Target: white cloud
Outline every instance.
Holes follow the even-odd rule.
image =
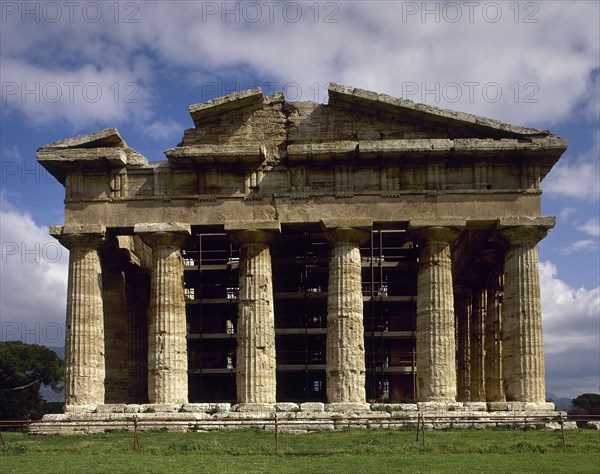
[[[1,61],[2,75],[2,101],[9,110],[20,110],[33,124],[44,124],[60,122],[66,123],[75,130],[80,130],[92,124],[109,122],[116,123],[133,118],[138,114],[144,114],[149,105],[144,97],[144,91],[138,86],[139,74],[132,70],[120,70],[109,68],[101,69],[90,63],[81,65],[71,70],[63,67],[46,68],[18,59],[6,59]]]
[[[546,177],[543,184],[544,192],[550,195],[558,195],[593,201],[600,200],[600,161],[598,158],[600,155],[600,130],[596,130],[595,140],[595,145],[589,150],[579,155],[575,158],[565,156],[557,163]]]
[[[583,252],[589,252],[598,249],[598,241],[591,239],[585,239],[579,240],[569,243],[566,247],[564,247],[559,250],[562,255],[570,255],[574,253]]]
[[[15,208],[2,192],[0,204],[0,241],[1,245],[0,262],[0,340],[20,339],[32,343],[42,343],[60,346],[64,344],[64,329],[66,305],[66,288],[68,269],[68,251],[48,234],[48,229],[37,225],[29,213]]]
[[[184,126],[173,120],[167,120],[163,121],[155,121],[145,126],[142,131],[144,134],[158,140],[165,140],[173,137],[177,137],[181,136]]]
[[[544,343],[546,359],[546,368],[547,390],[563,396],[575,396],[585,392],[597,392],[600,381],[600,287],[589,289],[582,288],[574,289],[558,278],[556,266],[550,260],[539,264],[542,306],[543,312]]]
[[[559,217],[562,220],[568,220],[570,216],[576,213],[576,209],[572,207],[566,207],[560,210]]]
[[[112,80],[136,81],[147,86],[157,79],[151,71],[177,69],[183,76],[173,73],[175,82],[196,75],[210,81],[223,79],[232,83],[251,75],[285,84],[293,81],[301,86],[301,100],[315,100],[315,89],[333,81],[523,124],[550,124],[568,118],[577,107],[594,101],[597,94],[590,85],[597,80],[599,42],[597,25],[599,8],[597,2],[530,2],[534,9],[490,1],[475,8],[471,22],[467,4],[456,2],[462,9],[460,22],[453,22],[455,13],[445,9],[441,2],[362,2],[296,3],[301,9],[301,19],[293,21],[295,14],[280,1],[271,11],[264,1],[259,16],[242,2],[229,3],[227,8],[235,13],[223,16],[224,2],[182,2],[173,8],[173,2],[139,2],[137,12],[124,12],[115,22],[114,11],[105,7],[101,22],[84,21],[79,11],[72,22],[22,24],[12,18],[3,27],[3,52],[7,57],[3,66],[29,68],[28,77],[40,77],[45,81],[73,76],[64,71],[75,71],[79,81],[102,79],[110,86]],[[92,114],[100,118],[121,115],[124,108],[106,103],[91,110],[84,103],[77,114],[62,106],[51,108],[70,121]],[[491,11],[483,11],[484,6],[493,3],[500,6],[502,16],[495,22]],[[416,15],[406,15],[409,3],[420,9]],[[426,9],[440,9],[437,15],[420,16]],[[126,13],[132,13],[137,23],[123,22]],[[92,75],[85,75],[90,64],[99,66]],[[207,16],[207,6],[217,7],[216,14]],[[28,58],[20,65],[9,62],[16,58]],[[31,108],[23,106],[24,111],[33,116]],[[52,119],[46,112],[39,119]]]
[[[587,221],[582,225],[577,227],[579,231],[580,230],[589,235],[593,237],[600,237],[600,219],[596,218],[592,218]]]

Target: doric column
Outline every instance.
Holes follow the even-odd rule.
[[[511,401],[534,402],[545,402],[545,378],[542,327],[542,317],[540,295],[537,242],[546,235],[553,222],[547,225],[500,226],[501,233],[508,243],[504,261],[503,353],[503,363],[506,400]]]
[[[103,404],[105,392],[104,384],[105,378],[103,305],[102,294],[102,275],[100,258],[98,251],[104,242],[105,227],[98,225],[79,226],[51,227],[49,232],[70,250],[66,323],[65,366],[65,405]]]
[[[104,318],[105,344],[105,403],[127,403],[129,386],[128,355],[128,346],[130,338],[126,299],[126,289],[124,269],[125,261],[124,255],[120,254],[118,249],[112,248],[102,253],[102,286]]]
[[[485,386],[486,400],[491,402],[504,400],[504,394],[502,384],[502,346],[501,327],[503,274],[499,265],[492,265],[490,269],[490,277],[488,283],[487,295],[488,303],[485,326],[485,366],[484,370],[485,374]]]
[[[370,232],[364,229],[340,227],[325,229],[325,234],[331,245],[329,268],[327,312],[326,361],[326,381],[327,399],[329,403],[362,403],[366,402],[365,383],[365,360],[361,266],[360,245],[370,237]]]
[[[470,326],[472,306],[472,301],[470,288],[464,287],[457,287],[455,293],[456,329],[457,351],[457,401],[467,402],[471,400],[470,391]]]
[[[455,227],[436,226],[419,228],[411,223],[411,228],[418,228],[411,233],[420,247],[418,275],[417,318],[416,348],[417,356],[417,400],[422,401],[435,401],[444,402],[455,401],[457,393],[456,386],[454,306],[450,243],[458,236],[459,232]]]
[[[232,238],[241,245],[239,277],[236,370],[237,402],[246,404],[261,403],[276,403],[276,364],[274,310],[271,258],[269,244],[275,233],[270,230],[264,230],[256,228],[239,230],[233,226],[226,226],[226,230],[230,230]]]
[[[138,270],[130,269],[126,274],[126,298],[129,326],[128,363],[129,384],[128,389],[128,403],[148,403],[148,320],[150,275]]]
[[[470,328],[470,336],[471,341],[470,348],[471,352],[470,357],[470,389],[471,401],[485,401],[485,375],[484,371],[485,365],[484,336],[484,327],[486,318],[487,304],[487,287],[479,285],[473,288],[472,295],[472,316]],[[479,275],[479,279],[484,279],[484,275]]]
[[[188,402],[187,352],[186,331],[186,314],[184,294],[184,270],[181,249],[190,232],[190,225],[175,223],[168,224],[140,224],[135,226],[135,233],[140,235],[146,244],[152,248],[152,263],[149,318],[148,359],[148,398],[150,403],[160,403],[179,404]]]

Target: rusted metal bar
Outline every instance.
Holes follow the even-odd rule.
[[[274,422],[275,426],[275,451],[278,452],[279,444],[279,429],[277,413],[275,413],[275,418]]]

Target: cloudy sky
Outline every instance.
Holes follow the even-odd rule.
[[[153,160],[164,159],[163,151],[179,143],[184,129],[193,126],[186,106],[260,84],[266,94],[283,91],[288,99],[327,102],[326,87],[330,81],[527,126],[547,129],[570,141],[569,150],[543,182],[543,214],[557,216],[557,226],[539,246],[548,391],[562,397],[600,391],[600,210],[600,126],[599,1],[482,1],[473,2],[353,1],[321,2],[162,2],[116,1],[104,2],[1,2],[0,47],[1,110],[0,114],[1,204],[0,340],[18,339],[55,345],[63,345],[68,252],[47,236],[47,225],[62,224],[64,189],[35,162],[35,150],[43,144],[116,125],[128,144]]]

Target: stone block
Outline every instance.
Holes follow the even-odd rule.
[[[463,404],[463,408],[465,411],[476,412],[474,411],[482,412],[486,412],[488,407],[488,406],[487,402],[466,402]]]
[[[140,413],[169,413],[178,412],[183,406],[179,404],[142,404],[140,407]]]
[[[371,411],[370,404],[366,403],[330,403],[325,405],[324,410],[330,412],[334,412],[345,413],[350,412],[354,413],[365,412]]]
[[[550,402],[525,402],[524,406],[524,410],[527,411],[554,411],[555,407],[554,403]]]
[[[303,412],[323,412],[325,407],[325,404],[320,402],[306,402],[300,404],[300,410]]]
[[[170,222],[168,223],[143,223],[135,224],[134,229],[134,234],[139,234],[161,232],[165,232],[172,233],[170,232],[189,234],[191,233],[190,226],[189,224],[176,222]]]
[[[488,402],[487,405],[489,411],[507,411],[508,409],[508,403],[506,402],[501,401],[497,401],[495,402]]]
[[[256,419],[274,419],[274,411],[270,412],[250,411],[240,412],[232,411],[227,413],[219,414],[212,415],[212,418],[219,419],[233,420]]]
[[[352,418],[359,418],[364,420],[379,419],[385,418],[383,419],[391,418],[391,414],[387,412],[363,412],[361,413],[352,415]]]
[[[231,412],[250,412],[269,413],[275,411],[275,405],[267,403],[242,403],[233,405]]]
[[[65,414],[47,414],[43,416],[42,421],[67,421],[69,420],[69,416]]]
[[[418,402],[417,405],[419,411],[447,411],[448,403],[449,402]]]
[[[195,421],[195,414],[190,413],[178,412],[158,412],[154,413],[142,413],[138,414],[138,421],[164,421],[168,422],[175,421]]]
[[[391,417],[395,419],[416,420],[418,415],[418,411],[396,411],[391,414]]]
[[[189,403],[182,407],[183,411],[198,413],[199,412],[203,412],[211,414],[218,413],[223,413],[231,411],[231,403]]]
[[[96,413],[106,413],[104,414],[113,413],[125,413],[126,408],[128,404],[105,404],[101,405],[97,405],[96,409]]]
[[[333,421],[335,429],[353,428],[354,429],[366,429],[367,427],[364,422],[360,420],[338,419],[334,419]]]
[[[276,416],[278,420],[291,420],[296,419],[296,415],[298,412],[291,411],[289,412],[278,412],[277,411]]]
[[[95,412],[97,405],[93,404],[88,404],[86,405],[65,405],[64,408],[64,412],[67,413],[91,413]]]
[[[334,417],[338,417],[341,415],[331,412],[324,412],[313,411],[309,412],[300,412],[296,413],[296,419],[300,420],[307,419],[305,420],[320,419],[333,419]]]
[[[105,420],[113,421],[118,422],[129,422],[133,423],[134,416],[138,415],[136,414],[120,413],[106,413],[105,416]]]
[[[295,403],[284,402],[280,402],[275,404],[276,411],[281,412],[296,412],[300,410],[300,406],[299,405]]]
[[[193,418],[196,420],[206,420],[211,419],[211,415],[207,413],[201,412],[195,412],[197,413],[192,413]]]
[[[447,405],[447,410],[450,411],[454,412],[461,411],[464,409],[464,404],[461,402],[449,402]]]

